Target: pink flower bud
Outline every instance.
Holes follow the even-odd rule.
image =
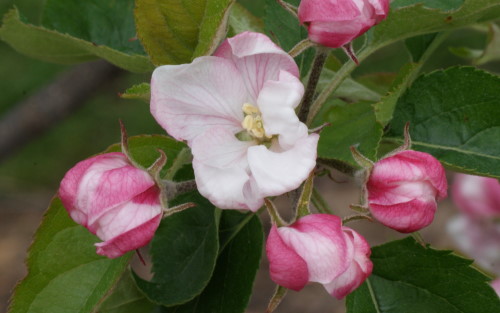
[[[371,251],[366,240],[353,230],[347,227],[343,227],[339,217],[327,214],[313,214],[301,218],[293,224],[287,227],[272,227],[266,245],[266,250],[270,265],[270,275],[272,280],[282,286],[297,291],[301,290],[308,282],[317,282],[323,284],[326,290],[337,299],[341,299],[361,285],[367,277],[371,274],[373,265],[369,258]]]
[[[364,33],[372,27],[382,21],[387,16],[389,9],[389,0],[302,0],[298,9],[299,21],[307,26],[310,40],[328,47],[337,48],[345,45]]]
[[[483,217],[487,218],[494,217],[500,217],[500,184],[498,180],[493,178],[484,177],[462,174],[456,174],[455,177],[452,191],[453,200],[460,209],[471,217],[479,218]]]
[[[410,150],[406,150],[385,158],[376,163],[373,168],[366,186],[368,194],[368,203],[370,211],[374,218],[384,225],[404,233],[413,232],[427,226],[432,222],[437,206],[436,201],[445,198],[447,194],[447,183],[444,169],[438,160],[429,154]]]
[[[67,172],[60,185],[59,195],[64,206],[74,221],[84,226],[91,232],[105,242],[96,243],[97,253],[112,258],[119,257],[129,251],[137,249],[147,244],[151,239],[160,222],[162,215],[162,209],[159,198],[160,191],[151,176],[145,171],[134,167],[123,153],[114,152],[95,156],[80,162]]]

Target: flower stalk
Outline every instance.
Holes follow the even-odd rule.
[[[300,106],[298,116],[300,121],[305,123],[308,118],[310,111],[311,105],[313,102],[316,89],[320,76],[322,70],[327,58],[329,52],[329,48],[318,46],[316,49],[316,53],[315,57],[308,82],[301,105]]]
[[[296,57],[302,53],[307,49],[316,45],[314,43],[307,38],[306,38],[295,45],[288,53],[291,57],[295,58]]]
[[[277,209],[272,201],[266,198],[265,200],[264,198],[265,204],[265,205],[273,223],[274,224],[278,227],[286,226],[287,224],[281,217],[278,212]]]

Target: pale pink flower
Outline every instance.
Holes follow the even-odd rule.
[[[161,220],[162,210],[159,197],[160,191],[151,177],[146,171],[134,167],[123,153],[116,152],[99,155],[80,162],[67,172],[60,185],[59,196],[64,206],[74,221],[84,226],[92,233],[105,242],[95,243],[98,254],[113,258],[118,257],[129,251],[137,249],[147,244],[153,236]]]
[[[389,0],[301,0],[298,10],[299,21],[307,26],[310,40],[328,47],[337,48],[345,45],[361,35],[384,19],[387,15],[389,10]]]
[[[288,227],[272,227],[266,245],[266,251],[270,266],[270,275],[273,281],[282,286],[297,291],[301,290],[308,282],[317,282],[323,284],[326,290],[334,297],[341,299],[361,285],[372,272],[373,265],[369,258],[371,251],[369,246],[363,237],[350,228],[342,226],[341,219],[337,216],[326,214],[312,214],[301,218]]]
[[[452,196],[455,203],[462,211],[472,217],[483,218],[500,217],[500,184],[497,179],[456,173],[452,190]]]
[[[317,143],[319,135],[309,134],[306,126],[298,120],[294,110],[300,102],[304,90],[299,78],[298,68],[293,59],[264,35],[257,33],[245,32],[223,42],[214,55],[196,58],[191,64],[161,66],[154,71],[151,83],[151,112],[159,124],[172,136],[178,140],[186,140],[192,150],[193,163],[198,191],[221,209],[247,209],[255,211],[262,206],[264,197],[279,195],[297,188],[306,178],[315,165]]]
[[[494,280],[491,282],[492,289],[493,288],[499,297],[500,297],[500,278],[498,278]]]
[[[491,272],[500,275],[500,224],[491,220],[471,218],[469,215],[461,214],[449,220],[447,227],[448,232],[454,240],[459,250],[468,256],[474,259],[478,265]]]
[[[432,222],[437,206],[436,200],[444,199],[447,195],[447,183],[444,169],[438,160],[429,154],[410,150],[406,150],[385,158],[375,163],[366,186],[368,195],[368,205],[372,216],[384,225],[404,233],[413,232],[427,226]]]

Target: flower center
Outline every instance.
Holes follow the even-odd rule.
[[[255,106],[246,102],[242,107],[242,109],[245,115],[244,119],[241,124],[244,129],[254,138],[260,141],[271,139],[273,137],[266,134],[264,129],[262,117],[260,110]]]

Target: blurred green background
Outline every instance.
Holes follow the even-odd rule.
[[[126,126],[130,135],[146,133],[163,133],[162,129],[158,126],[149,113],[149,105],[143,101],[119,99],[118,94],[137,82],[149,81],[149,75],[130,74],[126,73],[98,89],[86,104],[74,114],[60,123],[16,152],[7,160],[0,164],[0,182],[1,194],[17,188],[27,189],[42,186],[51,188],[55,191],[64,172],[80,160],[103,150],[111,144],[119,141],[120,137],[118,119],[122,119]],[[55,79],[57,75],[71,67],[47,63],[26,57],[16,52],[6,44],[0,41],[0,95],[0,116],[18,103]],[[43,0],[0,0],[0,16],[15,5],[30,23],[37,24],[43,4]]]

